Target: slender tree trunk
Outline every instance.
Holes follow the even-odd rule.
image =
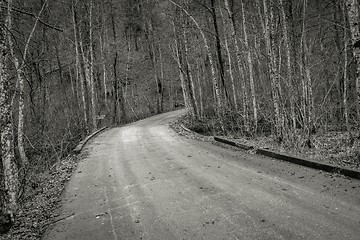
[[[64,75],[64,71],[61,63],[60,56],[59,48],[56,44],[55,48],[57,61],[57,63],[59,71],[59,76],[62,89],[58,89],[63,92],[67,91],[67,87],[65,83]],[[68,113],[67,115],[67,111],[71,106],[69,99],[70,96],[66,94],[65,93],[64,99],[65,97],[66,105],[67,105],[65,109],[64,109],[67,122],[67,129],[70,129],[71,121],[71,117]],[[60,160],[59,158],[58,160]]]
[[[173,78],[170,78],[169,83],[169,90],[168,92],[170,111],[174,110],[174,104],[175,106],[174,102],[176,99],[176,94],[175,96],[173,95],[177,93],[174,93],[174,87]]]
[[[135,118],[135,120],[139,120],[139,118],[135,111],[133,106],[131,104],[129,99],[128,104]],[[133,84],[130,85],[131,93],[131,98],[133,101],[134,106],[135,104],[135,100],[134,102],[135,96],[134,98]]]
[[[352,52],[354,56],[355,60],[356,68],[356,97],[357,121],[359,125],[359,129],[360,127],[360,40],[359,19],[359,4],[357,0],[347,0],[346,2],[351,33],[352,45]]]
[[[174,57],[176,62],[178,66],[179,72],[179,76],[181,84],[183,95],[185,107],[190,110],[191,115],[195,116],[194,108],[191,107],[191,106],[188,87],[185,80],[184,72],[181,62],[179,50],[177,44],[174,45],[176,45],[175,48],[174,53],[175,51],[175,55]]]
[[[159,78],[157,70],[157,63],[155,47],[155,42],[151,43],[152,55],[152,59],[154,71],[155,86],[156,92],[156,105],[157,113],[161,113],[161,91],[160,93],[161,86],[162,84],[160,79]]]
[[[97,124],[96,105],[96,99],[94,77],[94,61],[93,40],[93,28],[92,24],[93,6],[93,1],[91,0],[90,2],[89,23],[89,50],[90,54],[89,67],[89,72],[90,92],[91,106],[92,128],[94,132],[97,128]]]
[[[348,73],[347,75],[348,56],[347,52],[348,46],[348,32],[347,25],[346,12],[346,8],[345,4],[342,4],[343,16],[343,21],[344,31],[343,29],[344,35],[344,41],[343,39],[344,45],[344,70],[343,75],[344,81],[343,96],[344,114],[346,129],[348,131],[350,131],[349,116],[349,112],[348,99],[347,101],[348,95]]]
[[[225,83],[225,79],[224,62],[222,56],[222,51],[220,37],[219,29],[217,21],[216,9],[215,4],[215,0],[211,0],[212,21],[214,26],[215,34],[216,46],[216,50],[218,61],[219,70],[221,83],[225,98],[226,102],[228,101],[228,94],[227,89]]]
[[[8,215],[9,213],[13,221],[14,219],[14,214],[17,209],[17,194],[19,185],[18,178],[18,170],[15,163],[13,136],[12,132],[13,128],[11,104],[10,87],[10,81],[6,64],[8,62],[9,54],[6,42],[6,36],[8,35],[11,28],[11,8],[12,0],[7,0],[8,6],[6,14],[6,8],[1,8],[0,13],[7,17],[6,23],[0,22],[0,117],[0,153],[2,164],[4,184],[5,184],[5,204],[4,208]],[[6,1],[2,0],[0,2],[2,6],[6,6]]]
[[[242,22],[243,26],[244,40],[245,47],[247,55],[247,59],[249,74],[249,78],[251,94],[252,103],[253,111],[253,121],[255,130],[256,132],[257,126],[258,118],[256,97],[254,80],[253,67],[253,62],[251,52],[251,50],[249,46],[248,34],[247,33],[246,20],[243,1],[241,0]]]
[[[24,144],[24,125],[25,117],[24,112],[25,108],[24,97],[24,90],[25,92],[24,86],[23,71],[21,68],[17,69],[17,78],[19,83],[19,87],[18,91],[19,95],[18,104],[18,130],[17,132],[18,148],[21,160],[23,166],[25,166],[28,164],[28,160],[26,154]]]
[[[174,105],[175,107],[174,101],[176,98],[176,96],[174,96],[174,92],[173,79],[171,76],[168,83],[169,85],[168,95],[169,99],[169,109],[170,111],[174,110]],[[172,55],[172,51],[171,46],[169,48]]]
[[[39,18],[45,7],[47,3],[47,0],[45,0],[43,4],[41,9],[36,17],[35,22],[31,31],[28,37],[24,47],[23,58],[21,65],[14,51],[14,45],[12,40],[12,36],[8,33],[8,38],[10,50],[15,65],[17,80],[19,84],[18,94],[19,92],[18,107],[18,132],[17,130],[18,138],[18,147],[21,160],[22,167],[24,167],[28,164],[28,160],[26,154],[24,144],[24,127],[25,117],[24,113],[25,109],[24,96],[25,92],[24,85],[24,74],[23,69],[25,65],[27,57],[29,45],[32,37],[33,37]],[[9,32],[12,28],[12,21],[11,14],[8,14],[8,26]],[[11,2],[10,0],[9,11],[11,11]]]
[[[132,86],[132,100],[135,107],[139,106],[138,105],[137,100],[138,102],[138,100],[135,95],[134,92],[139,92],[137,90],[137,86],[136,84]],[[139,118],[136,114],[137,119],[139,119]],[[135,87],[135,91],[134,90]],[[141,114],[143,114],[142,112]]]
[[[197,77],[199,93],[199,104],[200,102],[199,111],[199,117],[202,118],[203,118],[204,114],[203,94],[202,85],[202,81],[201,76],[205,77],[205,72],[201,69],[203,69],[201,64],[200,64],[198,60],[197,63],[198,73]]]
[[[228,13],[229,19],[231,23],[230,30],[232,38],[235,48],[237,63],[238,70],[240,77],[240,78],[242,93],[243,112],[244,118],[244,127],[247,132],[249,132],[248,107],[248,99],[245,81],[244,72],[242,68],[242,64],[241,62],[242,56],[239,44],[237,39],[236,32],[236,25],[233,12],[229,4],[229,0],[225,0],[225,7]]]
[[[189,61],[188,44],[187,36],[185,27],[183,27],[184,48],[184,60],[186,65],[187,81],[189,91],[191,106],[194,110],[195,115],[193,116],[197,118],[198,118],[199,115],[198,110],[198,105],[196,99],[195,87],[194,82],[192,69],[191,65]]]
[[[114,123],[118,124],[122,122],[126,122],[127,118],[125,104],[123,92],[123,86],[121,81],[119,81],[118,76],[117,70],[118,66],[118,60],[119,56],[117,44],[117,35],[115,23],[115,16],[114,18],[115,13],[112,13],[111,19],[112,23],[113,37],[115,55],[114,56],[113,66],[114,78],[114,94],[113,92],[114,98],[114,119],[113,117]]]
[[[276,66],[276,50],[275,33],[275,29],[273,6],[273,4],[270,0],[270,8],[268,11],[267,0],[263,0],[264,17],[260,17],[265,20],[262,25],[265,39],[265,45],[268,58],[268,63],[270,74],[271,85],[272,91],[273,104],[275,115],[275,123],[276,135],[279,140],[282,140],[283,131],[282,124],[281,126],[282,120],[280,107],[280,103],[279,80],[280,82],[278,70]],[[258,13],[261,13],[260,8]]]
[[[130,61],[131,49],[131,45],[130,41],[127,36],[126,39],[126,46],[127,44],[126,51],[126,56],[127,54],[126,60],[125,77],[125,84],[124,97],[126,103],[127,101],[127,89],[129,80],[130,66]]]
[[[306,16],[307,4],[307,0],[303,0],[303,11],[302,15],[303,20],[302,33],[301,43],[302,53],[302,69],[303,75],[302,79],[303,83],[303,101],[304,107],[303,105],[304,114],[306,121],[306,125],[307,133],[310,137],[314,122],[314,115],[313,117],[314,109],[314,104],[312,86],[311,70],[310,69],[308,57],[309,56],[307,44],[306,25]]]
[[[85,121],[87,124],[86,128],[89,129],[89,126],[88,126],[90,119],[87,119],[91,117],[92,116],[88,116],[91,114],[87,112],[90,111],[91,106],[90,105],[88,101],[89,101],[89,86],[91,92],[90,75],[90,69],[89,60],[86,55],[85,52],[83,44],[82,35],[80,30],[79,33],[79,45],[81,57],[83,64],[83,70],[82,70],[84,82],[83,83],[84,91],[83,91],[86,104],[86,116],[87,116]],[[80,66],[81,68],[81,63]]]
[[[185,9],[181,6],[171,0],[167,0],[170,2],[174,5],[181,9],[194,23],[196,27],[199,31],[202,37],[204,45],[207,55],[209,59],[209,64],[211,68],[212,82],[215,92],[216,112],[221,115],[221,114],[223,110],[223,104],[220,92],[220,90],[216,76],[215,66],[214,65],[210,48],[206,37],[203,31],[198,23],[192,15]]]
[[[343,63],[344,58],[343,53],[344,55],[344,50],[343,48],[345,43],[343,43],[344,38],[345,37],[341,36],[341,32],[344,32],[342,27],[346,27],[346,25],[342,26],[341,25],[343,21],[343,18],[341,18],[342,12],[346,11],[347,10],[341,7],[345,4],[342,3],[345,1],[333,0],[332,0],[333,10],[333,17],[334,25],[333,23],[334,33],[334,40],[337,50],[337,59],[338,63]],[[338,96],[334,94],[333,98],[336,99],[336,98],[343,99],[344,72],[342,72],[346,69],[341,68],[339,69],[338,86]],[[342,105],[341,112],[342,110],[342,114],[345,114],[345,106]],[[319,26],[319,30],[320,32],[322,27],[320,24]],[[323,48],[323,44],[321,42],[321,48]],[[320,15],[319,13],[318,19],[320,20]],[[319,5],[316,9],[320,9]],[[331,91],[334,92],[336,91]]]
[[[120,123],[119,110],[119,105],[118,101],[119,97],[118,89],[117,72],[117,65],[118,53],[116,50],[115,55],[113,61],[113,77],[114,75],[113,84],[113,95],[114,101],[113,122],[114,124],[118,124]]]
[[[228,59],[229,69],[229,75],[232,89],[233,99],[235,111],[238,111],[238,106],[236,90],[232,66],[233,65],[232,62],[231,53],[228,41],[227,31],[224,31],[224,42],[227,55]],[[221,9],[218,11],[220,11],[221,17],[223,21],[223,27],[226,28],[226,22],[223,14]]]
[[[119,124],[119,112],[118,107],[119,109],[118,98],[118,89],[117,70],[117,61],[118,57],[117,44],[117,40],[115,22],[115,16],[114,18],[115,13],[114,12],[111,16],[112,29],[113,35],[113,42],[112,44],[114,53],[114,57],[112,65],[113,73],[113,90],[111,96],[112,94],[113,100],[113,124]]]
[[[159,50],[161,48],[155,48],[156,43],[155,40],[156,33],[154,28],[151,19],[147,25],[148,27],[147,29],[149,37],[147,38],[150,54],[152,60],[154,75],[155,82],[156,96],[156,105],[157,113],[161,113],[162,111],[161,107],[162,97],[162,93],[163,83],[161,77],[159,77],[158,70],[158,63],[157,54],[156,50]]]
[[[12,60],[14,64],[16,73],[16,86],[17,90],[16,92],[18,96],[18,118],[17,141],[17,145],[20,156],[21,162],[21,167],[27,166],[28,160],[25,151],[23,143],[23,137],[24,131],[23,133],[24,121],[24,88],[23,71],[19,61],[15,53],[14,49],[14,45],[12,37],[10,34],[6,34],[7,38],[8,38],[9,50],[11,54]],[[6,21],[7,21],[6,26],[9,32],[13,31],[12,30],[12,17],[10,12],[12,11],[12,0],[8,1],[8,13]],[[14,106],[16,95],[14,94],[11,102],[11,106]],[[15,136],[15,130],[14,133]]]
[[[75,85],[72,72],[71,70],[71,66],[69,66],[68,69],[68,73],[70,78],[71,88],[72,93],[75,100],[77,103],[77,95],[75,89]]]
[[[77,80],[80,84],[80,88],[82,105],[85,125],[87,128],[88,123],[87,116],[87,104],[86,104],[84,80],[80,61],[79,44],[77,29],[76,14],[74,6],[72,6],[72,11],[73,29],[74,33],[75,51],[75,58],[76,76]]]
[[[101,33],[99,37],[100,43],[100,52],[102,63],[102,78],[104,94],[104,101],[106,108],[108,108],[107,93],[108,89],[107,88],[107,79],[106,68],[105,53],[105,49],[104,51],[105,45],[102,34]]]
[[[286,58],[287,76],[287,82],[289,87],[289,91],[290,97],[289,95],[290,103],[291,127],[293,131],[294,132],[296,128],[296,124],[295,103],[295,94],[293,84],[293,72],[292,65],[291,52],[289,40],[288,25],[284,8],[283,4],[283,0],[279,0],[280,2],[280,8],[282,20],[283,33],[285,49]]]
[[[161,46],[159,43],[158,49],[159,53],[160,71],[161,85],[159,86],[160,98],[160,108],[161,112],[164,112],[164,96],[165,78],[163,64],[163,56]]]
[[[179,49],[180,47],[178,41],[178,37],[176,32],[175,23],[176,22],[172,21],[174,34],[176,36],[174,37],[175,45],[174,50],[170,49],[172,50],[170,51],[174,53],[173,56],[174,59],[177,64],[179,71],[179,76],[182,89],[183,96],[184,102],[185,107],[190,110],[191,115],[195,115],[194,109],[191,106],[190,100],[188,87],[185,81],[184,71],[182,66],[181,63],[180,53]]]

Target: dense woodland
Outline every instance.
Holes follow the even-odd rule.
[[[23,194],[29,175],[45,170],[68,154],[81,139],[89,133],[103,126],[117,126],[149,116],[185,106],[200,132],[225,134],[234,131],[247,136],[266,135],[286,144],[303,144],[311,147],[311,135],[321,131],[345,131],[349,133],[349,142],[356,150],[359,143],[360,110],[359,49],[359,4],[356,0],[111,0],[0,0],[0,8],[0,86],[2,183],[1,202],[4,210],[12,215],[17,209],[17,201]]]

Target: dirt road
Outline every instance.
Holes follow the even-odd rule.
[[[107,130],[88,143],[83,154],[83,158],[69,184],[65,195],[61,216],[69,216],[58,222],[45,234],[44,239],[108,240],[127,239],[324,239],[360,239],[360,181],[330,175],[314,170],[228,148],[217,146],[209,142],[203,142],[182,137],[169,128],[168,123],[180,115],[183,111],[175,111],[150,118],[123,127]]]

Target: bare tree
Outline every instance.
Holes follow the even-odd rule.
[[[0,146],[1,151],[0,154],[2,162],[6,196],[5,197],[5,210],[14,220],[14,214],[17,209],[17,196],[19,184],[18,179],[18,171],[15,162],[13,139],[13,124],[11,116],[11,98],[10,81],[8,73],[7,62],[9,59],[9,50],[6,43],[6,36],[10,35],[9,30],[11,27],[11,0],[7,0],[7,13],[5,8],[1,8],[0,13],[7,16],[6,23],[0,22],[0,95],[0,131],[1,135]],[[0,3],[2,6],[6,6],[6,1],[1,0]]]
[[[192,66],[191,66],[189,58],[190,57],[189,54],[187,34],[187,26],[185,25],[182,30],[183,34],[184,48],[184,59],[186,67],[187,78],[188,82],[187,80],[189,91],[191,104],[194,109],[195,117],[197,117],[199,116],[198,105],[196,99],[195,86],[194,82]],[[186,19],[185,22],[187,22]]]
[[[230,29],[232,40],[234,44],[236,53],[237,66],[240,77],[239,82],[240,80],[241,88],[243,108],[244,125],[245,131],[249,131],[248,114],[248,100],[244,74],[241,61],[242,57],[242,52],[241,54],[240,46],[238,42],[236,28],[236,24],[233,11],[229,3],[229,0],[225,0],[225,7],[228,13],[228,15],[231,25],[230,24]]]
[[[94,132],[97,128],[97,123],[96,102],[95,90],[94,75],[94,60],[93,39],[93,11],[93,0],[90,1],[89,20],[89,50],[90,54],[89,65],[89,75],[91,102],[91,107],[92,127],[92,128]]]
[[[359,19],[359,4],[357,0],[347,0],[346,2],[348,15],[349,19],[351,33],[352,47],[352,51],[355,59],[356,67],[356,90],[357,114],[358,124],[360,124],[360,40]]]
[[[210,48],[208,44],[208,41],[202,29],[199,24],[193,16],[183,7],[171,0],[167,0],[170,2],[174,5],[179,8],[192,20],[196,27],[199,31],[202,37],[204,46],[207,54],[211,70],[212,81],[215,92],[216,111],[217,113],[221,113],[223,110],[223,102],[221,97],[220,90],[216,76],[215,67],[213,61],[212,54]]]
[[[179,72],[179,76],[181,84],[184,102],[185,103],[185,107],[189,109],[192,116],[195,116],[196,112],[195,113],[195,108],[191,105],[192,103],[190,100],[190,95],[188,85],[186,82],[185,77],[185,71],[182,65],[180,55],[180,48],[178,39],[178,35],[176,30],[175,23],[173,20],[172,22],[174,34],[174,47],[170,47],[172,55],[174,59],[177,64]]]
[[[284,42],[284,43],[286,58],[287,81],[288,88],[289,90],[290,106],[291,126],[293,133],[297,125],[296,124],[295,103],[295,94],[293,84],[293,72],[292,59],[291,52],[289,35],[288,28],[288,24],[287,19],[284,8],[283,0],[279,0],[280,10],[281,14]]]
[[[224,43],[227,55],[229,74],[231,85],[232,90],[232,94],[234,105],[235,111],[238,111],[238,106],[237,93],[235,85],[235,82],[233,70],[233,66],[231,54],[228,37],[227,29],[228,27],[226,23],[227,23],[221,8],[219,10],[222,20],[224,31]]]
[[[86,93],[85,91],[86,91],[84,84],[83,72],[81,66],[80,60],[79,43],[76,18],[76,13],[74,3],[72,3],[72,19],[74,35],[75,58],[75,62],[76,76],[77,82],[80,83],[80,88],[83,112],[85,124],[87,127],[87,121],[88,123],[87,116],[87,105],[85,97]]]
[[[18,92],[19,96],[18,105],[18,127],[17,131],[18,147],[23,167],[28,164],[28,160],[25,152],[24,143],[24,123],[25,119],[24,110],[25,112],[24,95],[25,92],[24,87],[24,67],[25,67],[30,43],[35,31],[38,22],[41,14],[43,11],[48,1],[46,0],[43,3],[42,7],[35,19],[35,21],[31,31],[26,41],[22,55],[22,59],[21,64],[18,59],[15,53],[13,41],[11,36],[9,33],[8,36],[9,46],[12,58],[15,66],[18,85],[19,87]],[[8,31],[11,31],[12,27],[12,21],[11,14],[8,14]],[[12,1],[9,1],[9,11],[11,11],[12,5],[11,7]]]
[[[253,122],[255,130],[255,132],[257,128],[258,116],[257,103],[255,89],[254,80],[253,67],[253,63],[251,51],[249,44],[249,41],[247,29],[245,11],[243,2],[242,0],[240,1],[241,5],[242,21],[242,25],[244,37],[244,43],[247,57],[247,61],[249,74],[249,78],[251,94],[252,103],[253,117]]]
[[[344,59],[344,65],[343,76],[344,80],[343,95],[344,115],[346,128],[347,131],[350,131],[349,115],[348,96],[348,83],[349,85],[348,76],[348,42],[349,44],[348,37],[348,32],[346,15],[346,8],[345,4],[342,4],[343,18],[343,33],[344,51],[344,55],[343,53]]]

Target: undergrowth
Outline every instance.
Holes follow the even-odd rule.
[[[36,174],[35,175],[33,170],[31,176],[30,174],[27,184],[26,192],[19,202],[19,209],[16,215],[16,219],[14,225],[8,234],[0,236],[0,240],[11,239],[16,240],[24,239],[31,240],[40,239],[45,230],[59,219],[62,217],[53,213],[60,205],[61,195],[77,164],[77,156],[71,155],[53,165],[45,172]]]
[[[239,142],[259,148],[264,148],[312,159],[355,169],[360,169],[360,138],[356,134],[356,130],[348,131],[343,130],[332,131],[327,128],[318,128],[316,132],[310,135],[306,134],[299,128],[294,132],[288,132],[281,141],[273,134],[274,130],[272,122],[264,117],[259,120],[256,132],[252,132],[253,129],[248,130],[244,129],[242,115],[228,114],[222,119],[207,116],[201,119],[194,118],[189,115],[183,116],[180,120],[186,127],[193,131],[206,136],[223,136],[234,139]]]

